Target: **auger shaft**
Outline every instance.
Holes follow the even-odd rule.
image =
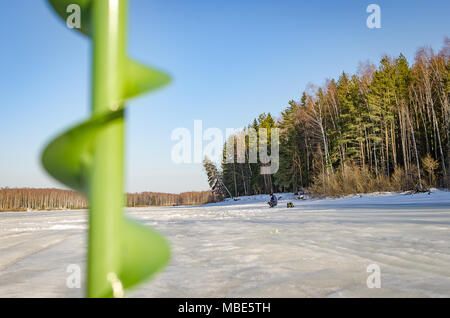
[[[120,235],[123,222],[124,189],[124,154],[124,119],[122,115],[108,123],[95,138],[94,145],[93,165],[90,174],[89,198],[91,207],[89,218],[90,225],[89,230],[88,264],[87,279],[87,297],[100,297],[111,293],[111,283],[108,279],[108,274],[112,273],[119,277],[120,266],[121,244]],[[91,15],[93,47],[92,104],[93,115],[123,109],[123,83],[126,58],[126,22],[127,0],[115,0],[105,1],[92,1]]]
[[[169,245],[163,237],[148,227],[123,215],[124,197],[124,105],[126,100],[164,86],[170,82],[170,78],[167,74],[141,64],[127,57],[126,52],[126,44],[127,0],[49,0],[54,10],[63,20],[67,19],[69,5],[74,4],[79,6],[81,13],[81,29],[77,30],[86,35],[93,41],[92,54],[92,116],[87,120],[71,128],[51,141],[46,147],[42,155],[42,162],[47,172],[57,180],[86,195],[90,201],[88,244],[87,277],[87,297],[122,297],[125,289],[130,288],[146,280],[167,264],[170,256]]]

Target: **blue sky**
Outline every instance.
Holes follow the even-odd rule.
[[[200,164],[176,164],[171,161],[171,150],[175,142],[170,137],[174,128],[183,127],[193,130],[194,120],[202,119],[204,128],[241,128],[262,112],[270,112],[277,117],[291,99],[298,99],[308,83],[323,85],[325,78],[338,77],[341,72],[355,72],[359,62],[368,60],[377,63],[383,54],[398,55],[401,51],[411,63],[417,47],[427,45],[440,50],[445,36],[450,36],[450,1],[400,1],[352,1],[176,0],[130,0],[128,39],[130,56],[145,63],[167,70],[174,78],[170,86],[130,102],[127,121],[127,190],[173,192],[208,189],[206,179]],[[45,0],[9,1],[0,12],[0,28],[2,43],[0,54],[1,73],[0,186],[21,187],[61,186],[46,175],[40,165],[39,155],[46,142],[65,129],[89,116],[90,103],[90,41],[69,29],[53,14]],[[371,2],[381,6],[382,29],[368,29],[366,8]]]

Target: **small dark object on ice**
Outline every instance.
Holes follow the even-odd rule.
[[[293,208],[294,206],[295,205],[291,202],[288,202],[287,204],[287,208]]]

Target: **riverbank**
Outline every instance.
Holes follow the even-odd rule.
[[[285,206],[287,202],[293,202],[294,204],[307,205],[312,204],[317,205],[338,204],[355,205],[374,204],[378,203],[383,204],[389,203],[394,204],[401,204],[405,200],[411,203],[424,204],[435,202],[446,202],[450,205],[450,191],[442,189],[433,189],[426,192],[417,193],[409,191],[403,192],[377,192],[366,194],[355,194],[338,197],[312,197],[305,194],[281,193],[275,193],[279,199],[279,207],[283,205]],[[227,198],[223,201],[218,202],[201,204],[159,205],[146,205],[131,207],[125,207],[126,209],[141,208],[164,207],[191,207],[214,206],[220,206],[244,204],[248,202],[266,202],[270,199],[268,194],[259,194],[261,195],[243,196],[232,198]],[[70,211],[86,210],[86,208],[75,208],[73,209],[53,209],[31,210],[33,209],[24,210],[4,211],[0,210],[0,213],[31,212]]]

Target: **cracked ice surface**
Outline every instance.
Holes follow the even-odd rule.
[[[172,258],[168,266],[154,278],[128,293],[131,297],[450,297],[450,192],[434,190],[432,194],[381,194],[345,197],[340,199],[296,200],[293,195],[283,194],[277,208],[269,209],[266,204],[269,196],[255,196],[242,198],[238,201],[230,201],[194,207],[159,207],[127,209],[128,214],[164,234],[171,244]],[[87,211],[56,211],[50,212],[0,213],[0,297],[83,297],[83,289],[66,288],[67,268],[70,264],[79,264],[84,272],[85,267]],[[367,289],[366,280],[369,274],[366,270],[369,264],[378,264],[381,269],[381,289]],[[285,204],[291,200],[296,207],[288,210]]]

